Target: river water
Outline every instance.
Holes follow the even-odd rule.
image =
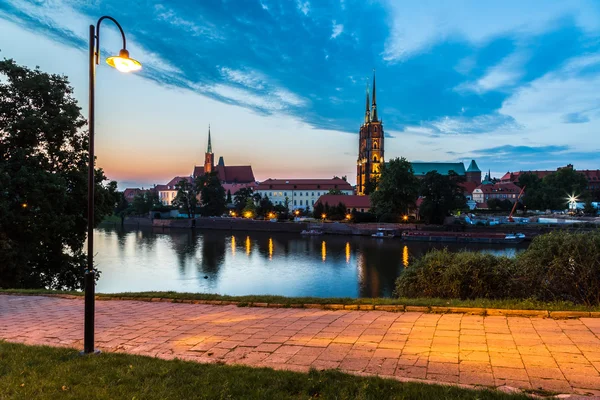
[[[135,291],[169,291],[224,294],[231,295],[267,294],[292,296],[339,297],[391,297],[395,280],[412,261],[430,249],[447,247],[454,252],[466,248],[501,255],[513,256],[527,246],[443,244],[413,242],[405,243],[398,239],[379,239],[368,237],[326,235],[310,237],[287,233],[211,231],[150,228],[132,229],[101,225],[94,233],[96,266],[101,272],[96,291],[103,293]]]

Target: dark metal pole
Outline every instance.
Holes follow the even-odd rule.
[[[93,248],[94,206],[94,188],[95,184],[94,169],[95,158],[94,151],[94,105],[95,93],[96,37],[94,25],[90,25],[89,72],[89,114],[88,118],[89,138],[89,149],[88,190],[88,213],[87,252],[87,265],[84,282],[85,288],[84,331],[84,354],[94,353],[94,330],[95,308],[95,272],[93,262]]]

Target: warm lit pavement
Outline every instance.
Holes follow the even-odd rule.
[[[349,372],[487,386],[509,386],[530,389],[542,389],[562,393],[578,392],[600,394],[600,319],[586,318],[572,320],[508,317],[487,317],[453,314],[394,313],[378,311],[335,311],[311,309],[256,308],[133,301],[97,301],[96,306],[96,341],[98,349],[171,358],[175,357],[203,362],[224,362],[305,371],[309,368],[337,368]],[[15,342],[83,348],[83,301],[49,297],[0,295],[0,339]]]

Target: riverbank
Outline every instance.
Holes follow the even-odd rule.
[[[465,232],[480,234],[492,233],[496,234],[513,232],[517,231],[525,234],[527,239],[531,239],[538,235],[556,230],[597,230],[597,226],[572,225],[529,224],[485,226],[469,225],[433,225],[402,223],[362,223],[358,224],[342,222],[277,222],[254,220],[239,218],[207,218],[203,217],[192,219],[158,219],[127,217],[122,224],[127,227],[150,227],[164,230],[173,229],[201,229],[212,230],[277,232],[300,233],[304,230],[319,230],[325,234],[338,235],[370,236],[381,229],[392,232],[399,237],[403,231],[442,231]],[[113,219],[103,221],[104,225],[120,226],[121,222]]]
[[[542,302],[530,300],[509,299],[501,300],[479,299],[470,300],[425,298],[333,298],[273,296],[267,295],[233,296],[203,293],[157,292],[96,293],[97,300],[133,300],[157,302],[203,304],[218,305],[235,305],[239,307],[298,308],[337,310],[371,310],[395,312],[455,313],[478,315],[496,315],[531,316],[560,319],[585,317],[600,318],[600,306],[590,307],[564,302]],[[85,293],[76,291],[59,291],[40,289],[0,289],[0,295],[16,295],[45,296],[71,298],[81,298]]]

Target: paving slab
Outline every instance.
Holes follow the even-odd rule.
[[[122,352],[171,359],[177,358],[206,363],[218,362],[305,372],[310,368],[339,370],[360,375],[371,375],[456,384],[497,387],[514,387],[574,394],[600,394],[600,321],[592,318],[556,320],[503,313],[487,316],[464,314],[426,314],[414,307],[404,312],[381,310],[350,310],[249,307],[226,305],[115,300],[96,302],[96,347],[105,352]],[[39,296],[0,295],[0,340],[36,345],[83,348],[83,299]]]

